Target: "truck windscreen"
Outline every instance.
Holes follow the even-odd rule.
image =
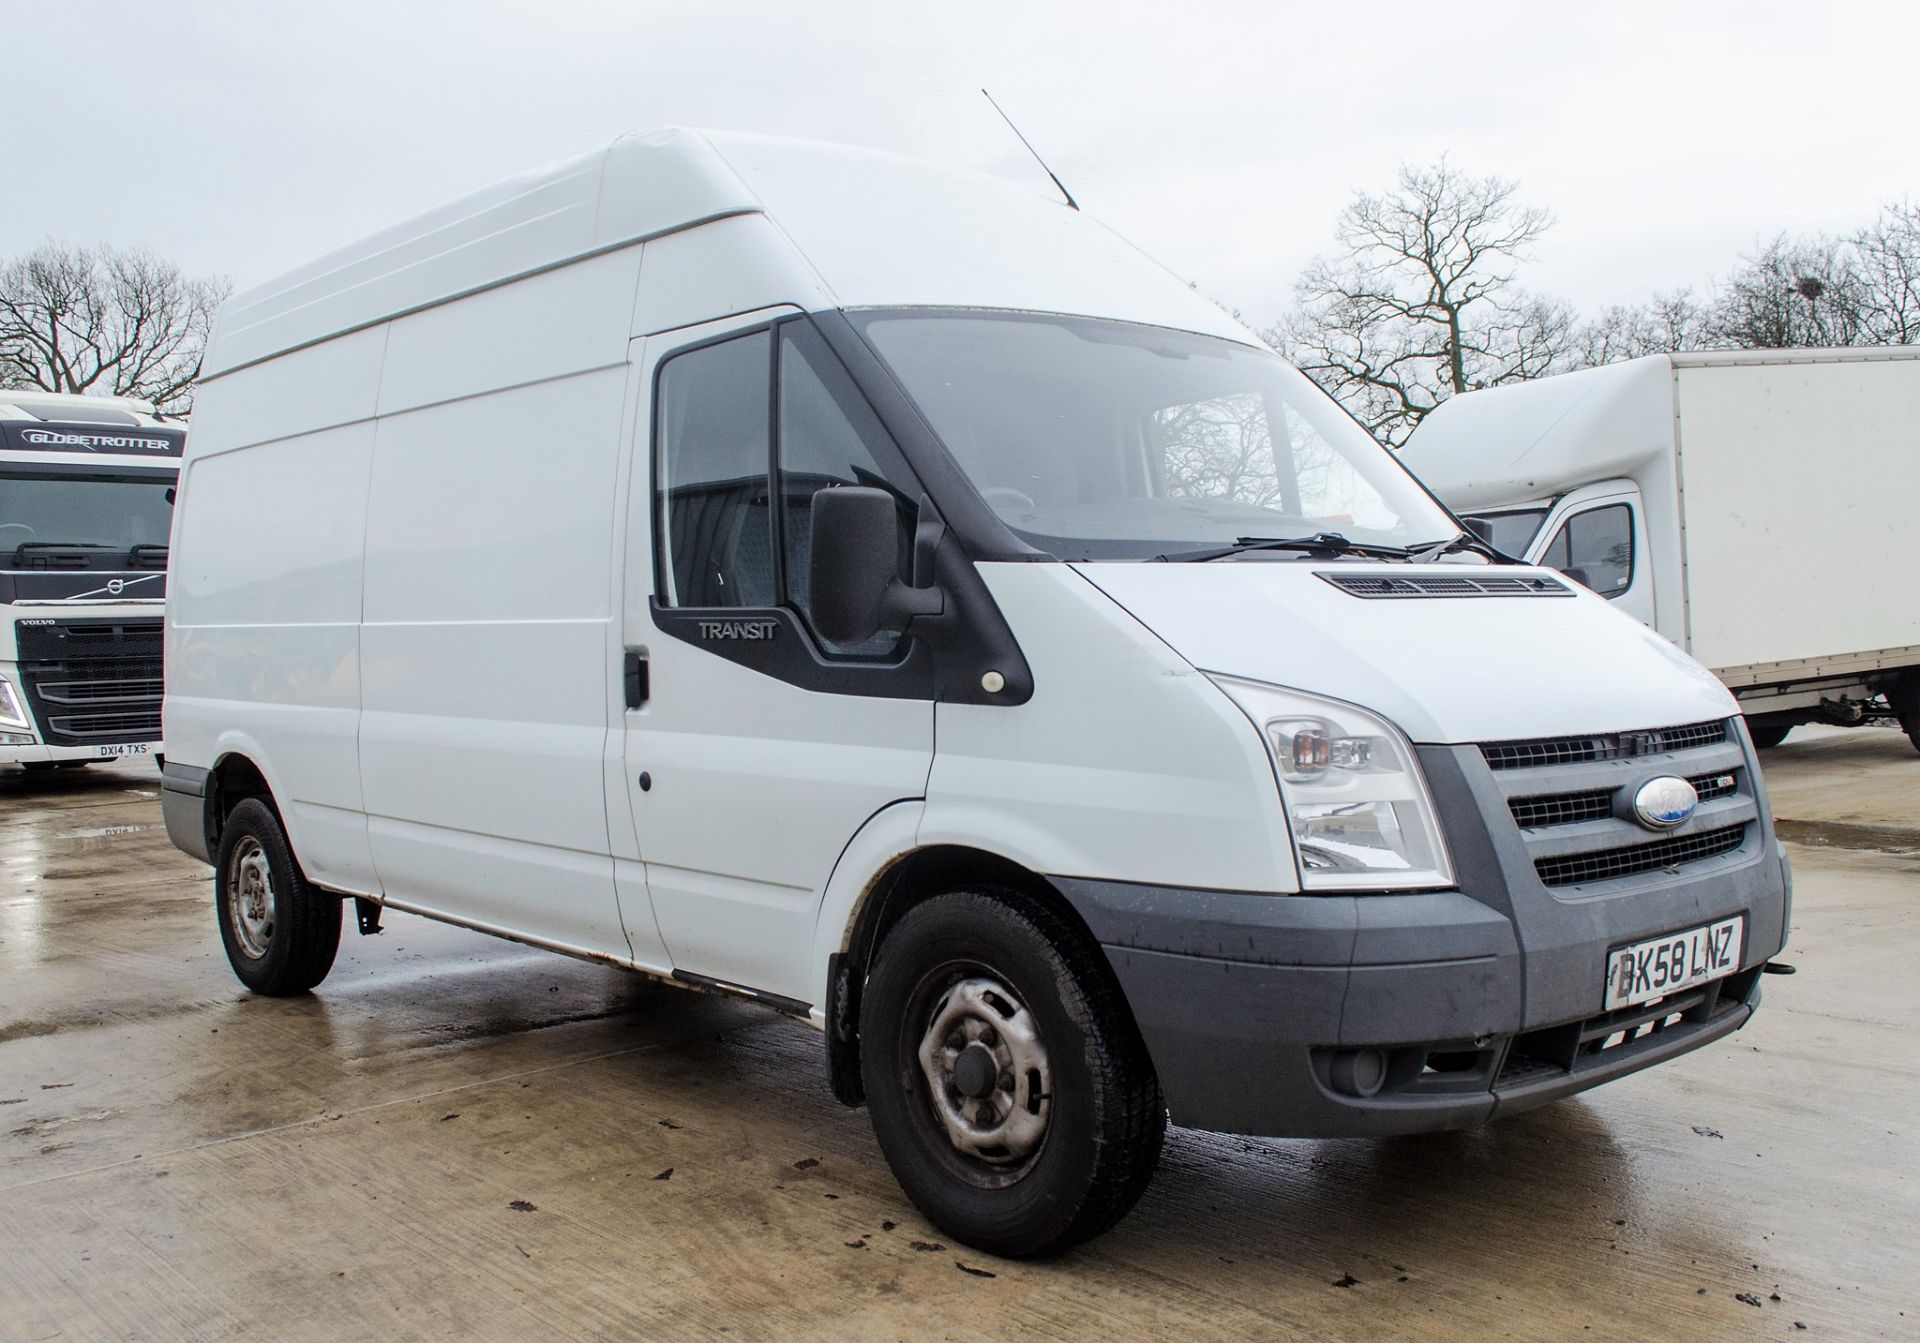
[[[0,567],[18,568],[23,554],[44,553],[64,547],[102,552],[101,558],[128,567],[160,567],[168,542],[176,471],[69,471],[58,468],[18,466],[0,470]]]
[[[1523,558],[1547,513],[1547,509],[1541,508],[1466,516],[1463,520],[1494,547],[1510,557]]]
[[[1388,453],[1307,378],[1270,353],[1231,341],[1121,322],[1012,313],[871,310],[853,317],[988,505],[1029,544],[1065,559],[1142,558],[1238,541],[1330,532],[1377,546],[1418,546],[1452,538],[1459,529]],[[1266,552],[1262,558],[1294,558],[1294,552]]]

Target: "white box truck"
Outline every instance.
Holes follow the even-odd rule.
[[[1787,928],[1788,876],[1737,705],[1713,677],[1603,599],[1545,570],[1500,564],[1322,393],[1213,305],[1074,208],[996,179],[880,154],[749,135],[645,133],[442,207],[229,300],[211,338],[176,519],[167,641],[165,820],[177,845],[212,864],[218,929],[239,979],[263,994],[303,993],[327,974],[350,898],[365,930],[391,907],[763,1004],[818,1027],[835,1095],[869,1107],[879,1146],[909,1196],[952,1236],[1000,1254],[1047,1254],[1099,1232],[1131,1207],[1155,1168],[1166,1122],[1261,1134],[1366,1135],[1473,1126],[1685,1053],[1744,1025]]]
[[[1760,747],[1776,745],[1799,722],[1855,724],[1893,716],[1920,748],[1920,544],[1911,522],[1920,494],[1920,348],[1662,354],[1452,398],[1426,419],[1407,443],[1401,460],[1501,551],[1574,576],[1708,666],[1736,695]]]
[[[159,418],[151,404],[140,400],[0,389],[0,762],[35,771],[82,767],[99,760],[158,753],[161,735],[162,623],[172,506],[186,429],[182,421]]]

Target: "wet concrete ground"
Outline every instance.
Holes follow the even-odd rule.
[[[1664,1067],[1474,1133],[1386,1141],[1268,1142],[1173,1131],[1157,1181],[1121,1228],[1055,1263],[1009,1264],[943,1242],[897,1191],[860,1113],[839,1109],[825,1089],[816,1034],[768,1013],[397,915],[378,939],[348,932],[334,974],[313,998],[250,999],[224,965],[205,871],[167,845],[150,765],[45,780],[0,771],[0,1339],[1024,1338],[1173,1335],[1240,1338],[1920,1338],[1920,987],[1920,758],[1897,733],[1800,731],[1766,763],[1799,878],[1789,978],[1768,978],[1766,1006],[1747,1031]]]

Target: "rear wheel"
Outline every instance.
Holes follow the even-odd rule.
[[[1779,746],[1786,738],[1793,728],[1793,724],[1756,724],[1749,721],[1748,730],[1756,749],[1767,750]]]
[[[861,1071],[877,1140],[900,1185],[927,1217],[950,1235],[979,1249],[1016,1258],[1058,1253],[1107,1229],[1135,1203],[1150,1179],[1161,1151],[1166,1113],[1151,1062],[1097,948],[1061,917],[1012,893],[988,890],[941,895],[911,909],[884,939],[862,997]]]
[[[306,992],[325,978],[338,951],[342,918],[342,899],[313,887],[302,875],[277,815],[261,799],[247,798],[234,807],[221,834],[215,865],[216,903],[223,943],[235,974],[251,991],[270,996],[291,996]]]
[[[1902,728],[1915,748],[1920,751],[1920,672],[1908,671],[1888,698]]]

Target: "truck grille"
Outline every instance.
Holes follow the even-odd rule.
[[[1535,860],[1535,868],[1544,886],[1557,887],[1610,879],[1657,870],[1670,870],[1689,862],[1726,853],[1739,848],[1745,840],[1746,826],[1741,825],[1690,835],[1665,838],[1617,848]]]
[[[1589,886],[1611,891],[1633,882],[1661,883],[1686,866],[1733,854],[1748,846],[1762,820],[1758,800],[1740,739],[1724,721],[1625,732],[1482,744],[1477,750],[1489,769],[1486,779],[1512,818],[1517,849],[1503,841],[1515,869],[1526,871],[1560,898],[1578,898]],[[1646,781],[1666,774],[1688,778],[1699,800],[1693,817],[1671,833],[1652,832],[1632,817],[1629,800]]]
[[[160,620],[108,620],[57,621],[17,625],[18,660],[28,701],[46,743],[67,746],[158,741],[161,735],[162,673],[162,624]]]
[[[1709,722],[1624,733],[1490,743],[1480,747],[1490,769],[1503,770],[1620,759],[1684,750],[1727,741],[1727,725],[1723,722]]]

